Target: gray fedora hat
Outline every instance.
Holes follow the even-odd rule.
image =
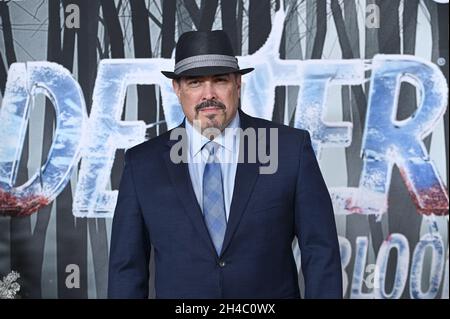
[[[176,47],[174,72],[166,71],[161,71],[165,76],[171,79],[176,79],[185,76],[202,76],[232,73],[246,74],[254,70],[253,68],[240,69],[238,63],[237,59],[234,54],[232,46],[228,36],[223,30],[217,30],[213,31],[191,31],[183,33],[178,40]]]

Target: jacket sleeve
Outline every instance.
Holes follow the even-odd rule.
[[[308,132],[305,132],[301,148],[299,169],[297,180],[295,206],[295,229],[301,253],[301,266],[305,281],[305,298],[324,298],[335,299],[342,298],[342,277],[339,247],[333,210],[331,199],[319,168],[318,163],[311,145],[311,140]]]
[[[118,199],[114,214],[111,237],[109,265],[108,286],[108,298],[148,298],[149,262],[151,248],[147,231],[143,218],[141,209],[137,198],[135,186],[133,179],[132,159],[128,151],[125,155],[125,167],[123,172],[119,189]]]

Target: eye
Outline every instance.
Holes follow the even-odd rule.
[[[228,78],[224,77],[218,77],[217,79],[216,77],[216,82],[223,83],[228,82]]]
[[[196,79],[191,79],[190,81],[189,79],[187,83],[189,87],[198,87],[200,85],[200,81]]]

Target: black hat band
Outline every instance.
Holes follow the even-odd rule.
[[[209,67],[217,67],[215,66],[224,67],[229,67],[234,69],[239,70],[237,58],[230,56],[226,55],[212,54],[208,54],[204,55],[198,55],[186,58],[176,63],[174,71],[175,74],[179,74],[183,72],[194,68]]]

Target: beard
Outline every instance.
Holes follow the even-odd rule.
[[[226,121],[226,106],[222,102],[215,100],[206,100],[196,105],[195,108],[196,113],[195,115],[195,119],[201,122],[201,127],[202,131],[209,129],[216,129],[221,131],[229,124]],[[201,113],[200,113],[202,109],[208,108],[209,107],[214,107],[219,109],[219,113],[205,114],[200,118]]]

